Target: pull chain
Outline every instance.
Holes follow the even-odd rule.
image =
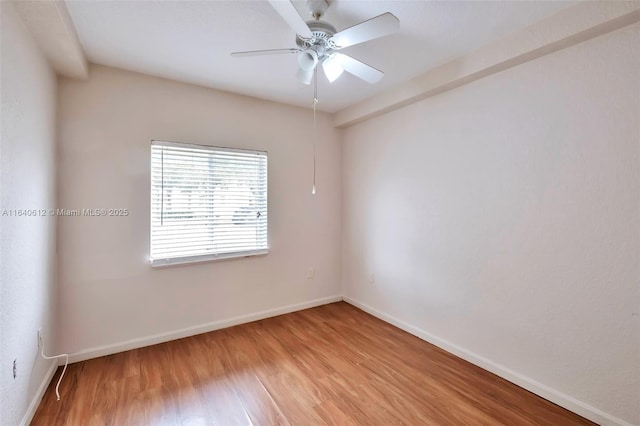
[[[316,142],[317,138],[316,117],[316,107],[318,102],[317,93],[317,66],[314,70],[314,87],[313,110],[313,178],[312,195],[316,194]]]

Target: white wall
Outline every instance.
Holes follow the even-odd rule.
[[[19,424],[52,365],[49,361],[41,360],[38,354],[37,330],[43,327],[48,347],[54,347],[54,312],[56,286],[55,219],[48,217],[11,217],[0,215],[0,318],[1,322],[0,381],[0,424],[10,426]],[[56,82],[55,76],[10,3],[1,2],[1,136],[0,159],[0,210],[21,209],[46,209],[55,207],[55,134]],[[17,359],[17,379],[12,378],[12,362]]]
[[[339,136],[326,114],[319,115],[318,174],[317,195],[312,197],[312,116],[311,111],[101,66],[92,66],[88,82],[61,79],[59,90],[59,207],[64,208],[128,208],[131,216],[111,218],[71,217],[59,218],[60,350],[75,352],[106,345],[117,345],[131,339],[143,339],[149,336],[341,294],[339,269],[340,249],[341,177]],[[269,239],[271,252],[265,256],[152,269],[149,262],[150,144],[152,139],[236,147],[269,151]],[[315,279],[307,280],[308,267],[315,267]]]
[[[343,283],[348,297],[432,335],[625,421],[640,425],[640,49],[640,27],[636,24],[428,99],[345,130],[343,150]],[[368,279],[371,272],[376,275],[373,285]]]

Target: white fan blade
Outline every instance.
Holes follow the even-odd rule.
[[[301,70],[303,69],[298,69],[297,73],[297,77],[299,81],[306,85],[310,85],[313,78],[314,73],[314,69],[311,69],[307,71]]]
[[[302,50],[301,49],[293,48],[287,48],[283,49],[273,49],[261,50],[249,51],[231,52],[231,56],[237,57],[250,56],[271,55],[275,54],[298,53]]]
[[[337,60],[344,70],[365,81],[372,84],[379,82],[385,74],[383,72],[372,67],[349,56],[339,53],[335,53]]]
[[[305,38],[311,38],[312,34],[309,28],[292,3],[288,0],[268,0],[271,5],[297,34]]]
[[[377,38],[392,34],[399,30],[399,18],[388,12],[341,31],[335,34],[332,39],[339,49],[351,46]]]

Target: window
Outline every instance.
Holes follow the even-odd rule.
[[[176,143],[153,141],[151,147],[151,234],[150,251],[152,265],[156,266],[267,253],[267,152],[232,149]]]

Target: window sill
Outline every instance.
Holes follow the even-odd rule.
[[[197,263],[207,262],[231,259],[265,255],[269,253],[269,249],[262,249],[260,250],[246,251],[234,253],[226,253],[214,255],[203,255],[173,258],[155,259],[151,259],[151,266],[154,268],[158,268],[183,265]]]

